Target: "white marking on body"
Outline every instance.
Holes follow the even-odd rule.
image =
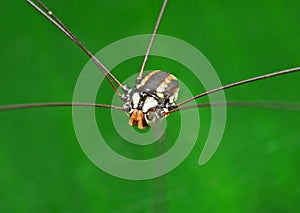
[[[174,100],[175,96],[173,95],[169,97],[169,101],[170,103],[174,103]]]
[[[164,92],[166,88],[166,87],[169,85],[164,82],[163,82],[157,87],[156,91],[159,92]]]
[[[173,97],[174,95],[173,101],[175,102],[177,99],[178,97],[179,87],[174,94]]]
[[[144,103],[142,110],[144,113],[148,111],[150,109],[157,106],[158,104],[158,102],[152,97],[147,97]]]
[[[170,103],[174,103],[177,99],[178,97],[178,93],[179,89],[177,89],[173,95],[169,97],[169,101]]]
[[[171,80],[176,80],[176,78],[172,75],[171,74],[167,76],[161,84],[157,87],[156,91],[162,93],[164,93],[169,84],[173,81]]]
[[[163,99],[164,98],[164,94],[160,92],[156,92],[156,94],[159,98]]]
[[[139,93],[135,93],[132,95],[133,107],[133,108],[137,108],[138,106],[139,100],[140,102],[140,97]]]

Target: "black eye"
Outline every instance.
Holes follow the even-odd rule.
[[[145,99],[148,95],[147,93],[143,92],[141,92],[140,95],[141,98]]]
[[[148,111],[150,112],[147,112],[146,116],[148,121],[152,121],[154,119],[155,113],[152,111]]]

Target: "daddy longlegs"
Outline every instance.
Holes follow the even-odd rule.
[[[145,66],[147,62],[156,35],[168,1],[164,0],[151,37],[146,51],[145,49],[145,56],[134,86],[130,87],[123,84],[97,59],[55,15],[48,7],[39,0],[34,1],[30,0],[26,0],[30,5],[46,18],[74,42],[94,63],[105,77],[120,99],[123,103],[123,106],[115,106],[106,104],[86,103],[64,103],[60,102],[54,103],[43,103],[21,104],[0,106],[0,111],[15,110],[29,108],[73,106],[84,107],[90,107],[109,108],[115,110],[121,110],[126,112],[130,116],[129,125],[136,126],[140,129],[144,129],[148,127],[169,115],[175,112],[192,108],[212,106],[252,106],[256,107],[285,108],[290,108],[294,106],[282,104],[266,103],[231,102],[225,103],[206,103],[189,106],[185,105],[192,101],[216,92],[252,82],[300,71],[300,67],[293,68],[270,73],[239,81],[204,92],[180,102],[176,104],[179,88],[178,81],[174,75],[160,70],[153,71],[149,73],[144,73]]]
[[[9,191],[13,191],[16,190],[10,187],[14,186],[18,187],[21,186],[14,181],[19,180],[23,180],[19,182],[24,184],[24,180],[29,182],[28,187],[20,187],[20,192],[18,196],[14,196],[14,200],[21,199],[25,202],[30,200],[32,194],[24,193],[26,189],[31,189],[28,191],[33,191],[37,190],[39,192],[35,194],[46,200],[47,198],[47,202],[52,201],[49,198],[48,191],[45,190],[45,184],[55,189],[65,197],[71,198],[69,192],[76,192],[76,196],[80,198],[80,194],[83,189],[79,187],[85,187],[91,185],[91,183],[95,183],[95,179],[100,179],[99,184],[104,180],[106,184],[104,185],[104,189],[100,188],[105,191],[105,185],[108,191],[112,191],[107,195],[108,199],[115,199],[117,194],[121,198],[117,206],[121,203],[127,207],[125,204],[129,203],[128,206],[132,206],[135,202],[138,205],[142,203],[145,204],[143,197],[138,199],[132,199],[126,198],[123,194],[127,194],[128,187],[130,187],[130,190],[135,190],[139,192],[145,192],[144,188],[139,185],[134,187],[133,185],[125,184],[122,180],[121,184],[115,181],[111,182],[110,179],[106,178],[105,177],[101,179],[102,176],[96,175],[92,173],[85,167],[81,163],[80,165],[76,164],[76,166],[72,167],[72,164],[68,164],[68,160],[73,157],[73,153],[77,146],[72,147],[72,143],[67,143],[63,144],[58,139],[58,144],[55,143],[58,138],[63,138],[66,133],[64,132],[68,132],[68,128],[62,128],[61,135],[57,135],[61,133],[58,131],[61,127],[65,127],[71,123],[64,124],[64,122],[60,122],[54,121],[54,123],[58,123],[57,126],[52,127],[51,121],[47,120],[47,116],[46,115],[43,124],[47,129],[47,133],[41,133],[39,138],[37,135],[33,137],[37,139],[34,142],[30,137],[26,136],[26,133],[33,134],[33,131],[38,127],[32,123],[32,125],[27,121],[23,121],[18,122],[18,129],[14,124],[13,129],[15,131],[9,131],[8,136],[12,140],[8,140],[7,143],[3,143],[4,147],[3,152],[11,153],[7,161],[4,161],[4,166],[11,167],[8,171],[12,172],[7,174],[3,172],[2,179],[5,180],[5,175],[13,175],[15,176],[11,181],[8,187]],[[183,188],[187,190],[186,192],[191,192],[189,191],[195,192],[196,184],[199,185],[199,180],[195,179],[200,176],[195,177],[194,175],[190,175],[184,166],[181,171],[179,168],[179,172],[187,173],[189,177],[194,177],[193,179],[188,179],[184,177],[180,176],[182,178],[178,179],[178,189]],[[279,108],[281,109],[287,107],[288,109],[291,107],[288,103],[287,105],[282,103],[278,104],[270,103],[240,102],[227,102],[226,105],[241,106],[267,107],[272,108]],[[65,106],[77,105],[70,103],[55,103],[49,104],[35,104],[31,105],[31,104],[26,105],[2,106],[0,109],[3,110],[18,109],[22,108],[39,107],[46,106],[44,107],[67,105]],[[70,180],[70,178],[74,178],[73,183],[77,183],[78,175],[81,179],[83,176],[83,182],[87,185],[75,184],[72,186],[72,190],[64,193],[61,189],[63,187],[67,189],[67,186],[61,184],[57,184],[57,180],[59,175],[63,175],[63,181]],[[210,197],[209,198],[209,194],[205,194],[202,190],[197,190],[201,192],[197,194],[199,197],[196,202],[199,203],[199,200],[202,201],[201,197],[208,196],[209,199],[215,199]],[[45,169],[41,171],[37,170],[33,175],[28,175],[28,171],[33,172],[28,165],[28,163],[32,163],[31,167],[33,167],[37,169],[41,168]],[[9,120],[11,117],[17,117],[21,115],[17,113],[26,113],[22,112],[2,113],[2,115],[7,114]],[[20,146],[19,152],[15,152],[10,149],[4,149],[8,146]],[[93,203],[93,201],[98,203],[101,198],[102,193],[97,193],[97,197],[98,198],[89,198]],[[213,105],[222,105],[223,107],[224,103],[206,103],[208,104],[203,104],[203,107]],[[187,199],[187,204],[183,206],[187,208],[187,205],[194,207],[192,204],[191,199]],[[12,139],[15,137],[10,135],[16,135],[20,134],[18,143]],[[218,174],[214,177],[211,172],[207,175],[213,176],[214,179],[216,176],[220,176],[220,178],[223,178],[222,174],[220,174],[214,170]],[[213,187],[210,187],[213,193],[212,192],[214,198],[217,192]],[[36,187],[40,187],[38,189],[34,189],[34,185],[32,185],[33,180],[37,182]],[[45,158],[40,159],[40,153],[44,154],[49,151],[48,155],[42,156]],[[14,158],[17,157],[17,161],[20,166],[16,168]],[[26,151],[22,157],[22,146],[26,147]],[[42,179],[44,178],[54,179],[53,182],[46,179],[46,184]],[[173,202],[181,203],[182,198],[174,200]],[[265,187],[261,187],[263,191],[264,196],[269,195],[264,191]],[[270,178],[277,180],[276,177],[273,177],[274,173],[271,173]],[[45,144],[45,141],[41,141],[45,138],[50,142]],[[91,106],[93,107],[98,105],[91,104],[87,104],[87,106]],[[4,126],[5,125],[10,122],[5,122],[5,119],[3,119]],[[245,203],[254,203],[249,200],[248,199]],[[244,186],[248,187],[248,182],[241,186]],[[225,195],[227,196],[223,199],[228,199],[226,198],[234,195]],[[71,126],[70,131],[72,131],[71,135],[73,135],[73,130]],[[35,111],[31,115],[36,117]],[[29,131],[27,127],[33,127]],[[78,156],[82,154],[80,149]],[[189,183],[189,185],[185,185],[185,181]],[[225,165],[221,162],[220,167]],[[174,175],[170,177],[174,180]],[[174,205],[171,201],[169,205]],[[141,209],[145,210],[145,205]],[[235,155],[234,150],[231,154]],[[225,205],[220,204],[221,208]],[[74,174],[77,170],[77,168],[79,172]],[[183,109],[184,105],[179,108]],[[53,109],[56,114],[57,110]],[[235,145],[236,141],[231,144]],[[52,169],[54,164],[55,168],[56,169]],[[45,172],[44,170],[50,170],[50,171]],[[220,183],[223,184],[222,180],[220,180]],[[56,146],[60,146],[59,150]],[[21,174],[25,173],[25,177]],[[275,192],[271,189],[271,193]],[[283,193],[283,197],[287,194]],[[103,106],[99,105],[100,109]],[[7,125],[12,126],[12,123]],[[275,169],[278,169],[277,164]],[[31,159],[32,157],[32,161],[26,159]],[[36,165],[34,162],[37,162],[37,167]],[[137,187],[141,188],[143,189],[137,189]],[[22,203],[19,205],[23,207]],[[49,37],[48,40],[52,40]],[[42,69],[41,72],[45,72]],[[81,105],[85,105],[83,102]],[[41,112],[43,114],[43,108]],[[3,155],[3,159],[6,157]],[[179,176],[177,172],[175,174]],[[203,176],[203,173],[199,174]],[[116,185],[117,187],[111,187]],[[52,195],[51,198],[56,195]],[[77,208],[76,204],[74,208]],[[86,194],[81,197],[83,198]],[[42,55],[44,53],[39,53]],[[191,107],[190,105],[186,107]],[[96,186],[92,188],[97,188]],[[97,192],[97,190],[92,191]],[[199,105],[200,108],[202,105]],[[149,185],[149,182],[146,183]],[[190,188],[193,187],[193,190]],[[37,125],[41,125],[40,123]],[[68,152],[66,155],[66,151]],[[145,197],[147,198],[147,194]],[[248,155],[247,160],[248,162]],[[180,183],[183,182],[184,184]],[[117,191],[116,189],[118,187]],[[5,196],[5,190],[4,193]],[[296,91],[295,94],[296,96]],[[59,112],[58,113],[60,116]],[[278,167],[281,168],[283,167]],[[6,171],[8,170],[3,170]],[[80,177],[79,175],[80,172]],[[214,183],[215,185],[215,180]],[[7,182],[2,182],[5,183]],[[257,185],[260,186],[262,185]],[[66,191],[68,190],[63,190]],[[278,195],[273,195],[276,196]],[[235,199],[236,201],[236,196]],[[70,177],[69,176],[70,173]]]

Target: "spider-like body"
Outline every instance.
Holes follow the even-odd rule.
[[[138,78],[134,87],[131,89],[128,88],[127,92],[123,99],[124,103],[123,107],[130,116],[129,124],[135,126],[136,126],[140,129],[144,129],[152,125],[153,123],[158,121],[165,117],[165,113],[177,107],[176,102],[178,95],[179,87],[177,78],[171,74],[160,70],[156,70],[148,73],[144,75],[141,79]]]

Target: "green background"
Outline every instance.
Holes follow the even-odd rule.
[[[221,144],[213,158],[204,166],[200,167],[197,162],[205,141],[210,123],[210,109],[200,109],[201,128],[197,144],[186,160],[172,172],[160,178],[144,181],[130,181],[116,178],[102,171],[92,164],[80,148],[73,129],[71,108],[56,108],[21,110],[0,113],[0,212],[184,212],[295,212],[300,209],[300,177],[299,112],[284,110],[240,108],[233,107],[228,109],[226,129]],[[193,45],[206,55],[216,70],[222,83],[225,84],[255,76],[300,65],[300,52],[299,1],[272,0],[252,1],[179,1],[171,0],[168,5],[158,33],[177,37]],[[1,50],[0,105],[39,102],[71,102],[76,80],[88,59],[77,47],[24,1],[2,1],[0,9],[1,35]],[[162,2],[157,0],[107,1],[69,1],[47,0],[46,3],[92,52],[96,52],[110,43],[132,35],[151,33]],[[227,90],[226,96],[228,100],[299,102],[300,72],[289,75],[273,78]],[[154,157],[159,144],[140,150],[119,139],[110,123],[110,116],[106,109],[97,109],[98,122],[107,124],[102,128],[112,147],[122,154],[140,158],[147,156]],[[147,70],[160,69],[169,71],[190,85],[194,94],[202,92],[203,88],[184,67],[177,63],[150,56]],[[139,70],[143,58],[137,58],[123,63],[113,71],[121,81]],[[165,150],[172,146],[172,135],[176,135],[176,115],[168,118],[173,122],[165,140]],[[107,85],[103,85],[99,100],[108,104],[113,93]]]

